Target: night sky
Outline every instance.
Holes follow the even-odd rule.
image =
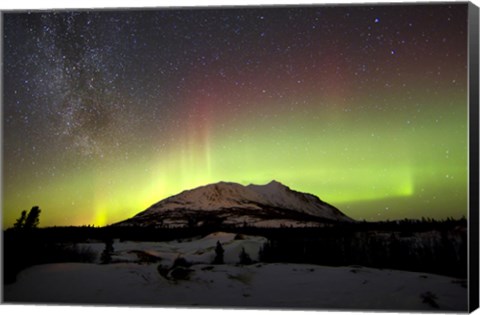
[[[197,186],[221,181],[264,184],[274,179],[296,190],[313,193],[355,219],[377,220],[430,217],[438,218],[459,217],[467,214],[468,109],[467,104],[467,4],[433,5],[278,7],[224,9],[107,11],[10,12],[3,15],[3,227],[10,227],[22,211],[37,205],[42,209],[40,225],[105,225],[128,218],[166,197]]]

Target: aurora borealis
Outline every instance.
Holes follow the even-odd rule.
[[[275,179],[295,190],[313,193],[355,219],[377,220],[426,217],[441,218],[467,216],[468,178],[467,4],[452,4],[226,8],[110,11],[7,12],[3,14],[3,226],[10,227],[22,211],[37,205],[42,209],[41,226],[64,225],[110,224],[130,217],[165,197],[199,186],[220,181],[263,184]]]

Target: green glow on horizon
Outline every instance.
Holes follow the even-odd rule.
[[[103,225],[122,220],[139,212],[159,200],[187,189],[220,181],[263,184],[275,179],[298,191],[309,192],[334,205],[339,204],[344,205],[391,198],[414,198],[423,187],[440,186],[461,195],[460,200],[466,200],[466,135],[466,127],[459,128],[465,115],[460,115],[457,122],[436,125],[432,121],[428,129],[411,132],[404,125],[403,117],[373,124],[366,123],[373,115],[362,116],[338,113],[334,129],[317,128],[328,123],[330,118],[317,118],[311,111],[308,115],[293,116],[284,115],[263,124],[253,119],[248,123],[258,126],[254,129],[242,129],[235,126],[222,132],[213,131],[194,141],[185,141],[188,145],[173,146],[165,153],[119,162],[92,169],[88,172],[72,172],[71,176],[47,185],[28,198],[40,205],[48,205],[44,215],[46,225],[62,224],[62,216],[69,218],[72,224],[88,224]],[[441,196],[435,190],[421,198],[430,200],[434,196],[448,205],[452,196]],[[352,206],[351,212],[345,214],[356,218],[365,217],[366,209],[356,209]],[[31,201],[27,204],[8,198],[16,209],[28,208]],[[14,211],[4,219],[8,227],[18,215]],[[87,210],[73,217],[69,212],[69,208],[82,208]],[[459,211],[449,211],[445,206],[440,215],[453,215]],[[392,217],[401,217],[402,213],[394,213]],[[427,113],[420,118],[429,121]],[[425,216],[429,215],[419,210],[418,215]],[[67,205],[63,200],[75,200]]]
[[[366,217],[378,209],[354,208],[356,203],[394,198],[420,198],[430,200],[435,197],[443,207],[436,212],[441,217],[465,212],[448,208],[450,202],[466,203],[467,174],[466,169],[466,110],[464,105],[463,116],[451,117],[447,125],[429,121],[429,112],[418,118],[429,127],[412,133],[409,126],[405,126],[404,117],[378,122],[373,114],[364,115],[337,113],[332,128],[321,128],[330,122],[331,117],[318,118],[314,111],[303,115],[280,115],[266,123],[251,119],[248,124],[257,125],[253,130],[233,126],[222,131],[211,130],[195,140],[180,142],[187,145],[172,146],[160,154],[151,154],[120,162],[115,161],[80,172],[74,172],[60,180],[46,185],[30,196],[28,203],[22,202],[21,198],[11,198],[8,192],[8,208],[25,209],[31,204],[48,205],[42,217],[44,225],[60,225],[65,217],[73,224],[93,224],[101,226],[119,221],[134,215],[159,200],[187,189],[220,181],[263,184],[275,179],[295,190],[311,193],[334,205],[350,205],[348,215],[356,219]],[[9,227],[18,215],[14,212],[8,212],[4,222]],[[412,215],[429,216],[428,212],[419,209]],[[403,211],[388,214],[394,218],[403,218]],[[440,194],[439,190],[455,192],[456,197]],[[73,215],[69,209],[86,209]]]

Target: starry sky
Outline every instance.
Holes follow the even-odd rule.
[[[467,214],[468,109],[467,90],[467,4],[430,4],[412,5],[314,6],[107,11],[58,11],[8,12],[3,14],[3,226],[10,227],[22,211],[38,204],[42,210],[40,226],[92,224],[102,226],[128,218],[166,197],[198,186],[221,181],[264,184],[274,179],[296,190],[313,193],[355,219],[377,220],[430,217],[436,218],[459,217]]]

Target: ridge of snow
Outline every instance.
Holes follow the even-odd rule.
[[[160,208],[163,210],[185,209],[208,210],[222,209],[235,207],[239,208],[260,209],[254,202],[264,202],[262,196],[240,184],[221,182],[220,183],[203,186],[193,189],[184,191],[177,195],[167,198],[152,206],[151,208]]]
[[[227,182],[220,182],[198,187],[190,190],[186,190],[178,194],[162,200],[136,215],[134,218],[149,216],[156,213],[165,213],[169,211],[185,210],[204,211],[213,211],[229,209],[246,210],[261,210],[265,208],[274,208],[290,210],[322,218],[334,220],[351,221],[351,219],[346,216],[334,207],[324,202],[317,197],[313,195],[292,190],[278,181],[273,180],[265,185],[258,185],[252,184],[245,186],[237,183]]]

